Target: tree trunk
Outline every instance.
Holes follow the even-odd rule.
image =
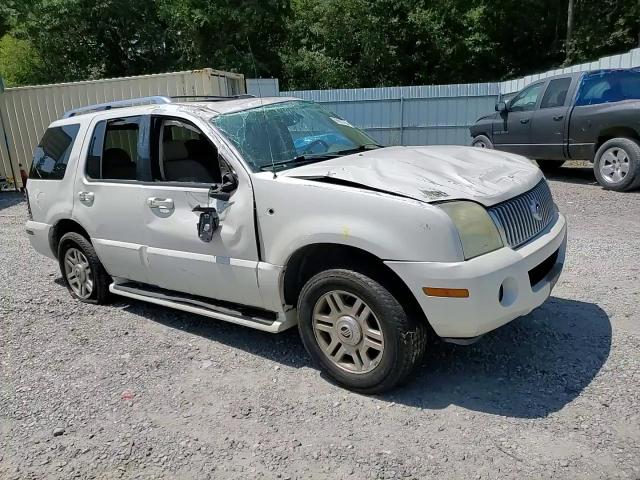
[[[567,17],[567,28],[565,46],[565,64],[569,64],[571,60],[572,52],[572,46],[574,22],[574,0],[568,0]]]

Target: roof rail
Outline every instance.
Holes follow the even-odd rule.
[[[226,96],[206,95],[208,96],[194,95],[172,96],[173,97],[163,96],[153,96],[136,98],[125,100],[109,102],[82,107],[70,110],[64,113],[63,118],[68,118],[83,114],[108,110],[118,108],[123,108],[142,105],[161,104],[165,104],[172,103],[173,99],[184,101],[208,101],[213,102],[234,99],[255,98],[255,96],[247,94],[240,94],[238,95]]]
[[[164,96],[151,96],[147,97],[143,97],[125,100],[109,102],[82,107],[70,110],[64,113],[63,118],[68,118],[83,114],[108,110],[116,108],[123,108],[140,105],[161,104],[171,103],[171,98]]]

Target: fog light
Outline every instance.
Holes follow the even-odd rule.
[[[462,298],[469,298],[469,290],[465,289],[441,288],[427,287],[423,287],[423,291],[426,295],[436,297]]]

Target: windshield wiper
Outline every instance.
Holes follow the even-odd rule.
[[[339,156],[362,152],[376,149],[384,147],[381,144],[371,143],[369,144],[364,144],[354,148],[331,152],[335,155]]]
[[[311,155],[301,155],[293,158],[293,159],[276,162],[262,166],[259,170],[264,171],[270,170],[274,167],[282,166],[290,164],[292,168],[302,165],[324,160],[332,158],[335,158],[335,153],[331,152],[326,153]]]

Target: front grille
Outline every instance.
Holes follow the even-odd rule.
[[[489,212],[503,230],[506,241],[510,247],[517,248],[535,237],[551,223],[556,214],[555,208],[550,190],[545,180],[542,180],[536,187],[525,193],[502,203],[489,208]]]

